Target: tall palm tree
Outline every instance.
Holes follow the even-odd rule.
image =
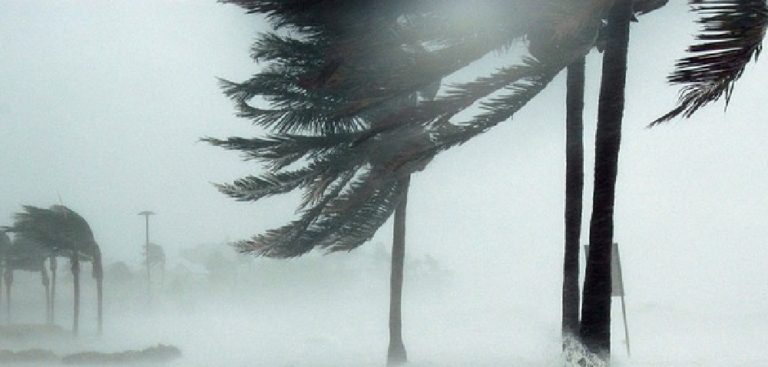
[[[80,262],[84,260],[93,262],[93,275],[97,282],[98,314],[98,329],[100,334],[102,329],[102,311],[103,273],[100,249],[87,222],[77,213],[62,205],[55,205],[47,209],[43,209],[31,206],[24,206],[24,211],[20,212],[15,215],[14,225],[6,229],[45,245],[51,251],[56,254],[64,254],[69,257],[73,279],[74,306],[73,311],[73,334],[77,335],[79,331],[80,297]]]
[[[585,347],[591,352],[606,360],[610,357],[611,256],[613,237],[613,220],[619,151],[620,147],[627,65],[627,56],[629,37],[629,25],[632,18],[632,2],[628,0],[616,0],[609,13],[606,32],[606,47],[603,58],[602,75],[599,100],[595,152],[593,205],[590,223],[589,241],[590,245],[587,259],[580,328],[580,338]]]
[[[352,250],[372,237],[378,228],[395,212],[407,188],[405,178],[425,168],[436,154],[462,143],[510,118],[545,87],[558,72],[593,47],[602,19],[614,0],[546,1],[535,0],[472,2],[472,7],[489,7],[486,13],[466,8],[466,2],[400,1],[389,2],[347,1],[323,1],[231,0],[251,12],[267,14],[276,27],[294,31],[295,37],[273,34],[264,35],[253,48],[254,59],[268,62],[265,71],[242,83],[224,82],[225,92],[238,103],[239,114],[268,129],[268,136],[253,138],[206,139],[209,143],[245,153],[246,158],[265,162],[267,174],[249,176],[219,187],[221,191],[239,200],[252,201],[302,188],[305,192],[298,220],[236,244],[241,252],[279,258],[299,256],[317,247],[331,251]],[[403,99],[486,54],[527,35],[535,59],[527,59],[467,83],[456,85],[440,98],[410,106],[397,106]],[[478,103],[483,111],[465,121],[452,121],[457,114]],[[636,0],[637,13],[660,6],[665,0]],[[247,103],[259,95],[269,102],[270,108],[258,108]],[[452,23],[451,13],[466,17],[468,21]],[[299,168],[297,162],[307,162]]]
[[[578,335],[579,329],[579,259],[582,218],[582,204],[584,173],[583,122],[585,66],[585,58],[583,57],[570,64],[567,69],[566,134],[566,180],[564,224],[565,234],[562,299],[562,332],[564,337],[574,337]]]
[[[387,358],[387,365],[391,366],[396,365],[400,365],[407,362],[407,355],[402,336],[402,316],[401,312],[405,246],[406,217],[408,189],[410,182],[410,177],[407,177],[402,180],[403,189],[402,196],[395,210],[394,216],[393,240],[391,266],[390,290],[389,327],[389,342]]]

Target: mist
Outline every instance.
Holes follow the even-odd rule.
[[[328,254],[319,250],[295,259],[277,260],[237,254],[230,244],[295,220],[300,194],[294,193],[251,203],[238,202],[219,193],[214,186],[260,171],[259,165],[199,141],[202,137],[255,136],[264,132],[236,115],[231,101],[222,94],[217,78],[245,80],[260,69],[248,54],[258,33],[270,30],[267,20],[234,6],[208,1],[73,1],[7,1],[0,3],[0,208],[0,225],[10,225],[23,206],[67,205],[87,219],[104,256],[104,333],[96,335],[96,289],[89,264],[83,266],[79,337],[72,337],[72,279],[67,261],[59,261],[55,329],[39,333],[25,328],[45,322],[44,294],[39,273],[15,271],[9,321],[5,292],[0,305],[0,350],[47,349],[59,357],[85,351],[109,353],[143,349],[161,344],[178,347],[182,356],[157,365],[180,366],[385,366],[387,352],[392,220],[384,224],[373,239],[354,251]],[[673,2],[632,25],[622,144],[618,177],[614,237],[620,248],[631,349],[627,356],[619,299],[613,299],[612,366],[768,366],[768,285],[766,278],[768,186],[762,88],[768,80],[768,63],[751,63],[725,111],[721,102],[692,117],[649,129],[648,124],[674,107],[678,91],[665,80],[698,29],[684,1]],[[411,179],[403,296],[403,337],[412,366],[561,366],[561,308],[565,158],[565,77],[564,72],[513,118],[465,144],[443,153]],[[593,50],[587,57],[584,214],[581,243],[587,244],[601,54]],[[166,259],[164,279],[155,267],[148,293],[144,264],[145,222],[138,212],[150,209],[150,241],[163,247]],[[449,81],[470,79],[520,56],[511,51],[489,55],[455,74]],[[61,365],[58,360],[31,365]]]

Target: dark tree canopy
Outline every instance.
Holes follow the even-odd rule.
[[[16,233],[17,237],[24,238],[41,244],[58,253],[65,252],[70,252],[76,249],[78,253],[92,256],[98,247],[90,227],[85,219],[77,213],[62,205],[55,205],[47,209],[30,206],[25,206],[23,211],[15,214],[13,226],[7,227],[7,231]]]
[[[263,162],[268,172],[219,186],[221,191],[239,200],[250,201],[299,189],[305,191],[299,218],[287,225],[238,243],[240,251],[273,257],[296,257],[316,247],[332,251],[353,249],[368,240],[391,215],[402,192],[402,179],[425,168],[436,154],[467,141],[512,116],[541,91],[562,68],[594,46],[610,0],[513,0],[473,1],[455,0],[377,1],[367,0],[241,1],[223,1],[239,5],[251,12],[265,14],[273,24],[274,32],[263,34],[254,45],[251,56],[263,65],[262,71],[243,83],[222,81],[224,92],[236,102],[239,115],[267,129],[269,135],[250,138],[204,139],[215,145],[242,152],[245,159]],[[470,82],[448,86],[433,100],[441,79],[489,53],[502,50],[525,39],[532,55]],[[665,1],[637,1],[638,13],[649,11]],[[480,106],[480,113],[458,122],[455,116],[472,106]],[[257,107],[263,101],[268,107]]]

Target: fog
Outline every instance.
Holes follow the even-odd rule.
[[[292,260],[242,258],[228,244],[289,222],[300,197],[294,194],[253,203],[237,203],[218,192],[213,185],[258,172],[259,166],[198,141],[201,137],[252,136],[261,132],[235,115],[232,103],[219,90],[216,77],[243,81],[259,69],[248,57],[256,33],[267,30],[266,21],[236,7],[208,1],[0,1],[0,192],[0,225],[10,224],[23,205],[47,206],[63,203],[87,219],[106,259],[104,336],[96,336],[95,292],[89,266],[85,266],[80,337],[70,338],[72,295],[67,265],[60,264],[55,320],[63,331],[42,339],[0,334],[0,349],[48,348],[61,355],[88,350],[111,352],[145,348],[161,343],[178,346],[183,356],[166,364],[172,366],[384,366],[387,348],[391,222],[384,225],[373,240],[351,253],[314,253]],[[725,112],[722,103],[707,108],[690,120],[678,120],[650,129],[645,126],[674,106],[678,91],[664,81],[697,29],[684,1],[674,1],[632,25],[625,117],[617,189],[615,239],[620,245],[632,355],[627,357],[618,299],[614,299],[612,366],[767,366],[768,285],[766,281],[768,190],[765,138],[768,128],[763,120],[768,64],[761,61],[749,66]],[[563,242],[565,77],[561,75],[515,117],[462,146],[440,155],[423,171],[413,176],[409,198],[403,314],[403,332],[410,363],[415,366],[560,366],[560,302]],[[43,292],[37,273],[17,272],[13,290],[13,324],[26,325],[44,322]],[[601,55],[593,51],[588,57],[585,126],[585,209],[591,206],[591,171]],[[163,285],[156,277],[149,300],[141,263],[145,231],[142,209],[158,213],[150,218],[151,241],[164,247],[168,261]],[[462,79],[506,62],[503,53],[482,59],[454,77]],[[585,211],[581,242],[587,243],[589,209]],[[118,272],[116,264],[121,262],[129,272]]]

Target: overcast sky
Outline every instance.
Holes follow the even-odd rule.
[[[256,165],[239,161],[238,155],[196,141],[203,136],[255,135],[248,122],[234,117],[234,107],[218,90],[216,76],[241,81],[258,70],[248,57],[249,45],[264,25],[257,16],[245,15],[239,8],[210,1],[18,1],[0,1],[0,224],[9,224],[23,203],[46,207],[61,201],[88,219],[107,259],[139,264],[145,224],[137,212],[150,209],[159,213],[151,219],[153,241],[165,246],[172,258],[178,249],[201,243],[241,239],[288,222],[296,204],[295,195],[254,204],[235,202],[217,192],[210,182],[227,182],[257,170]],[[767,259],[768,169],[766,157],[765,88],[768,63],[751,65],[738,85],[727,114],[720,103],[688,121],[677,120],[652,130],[644,127],[675,104],[677,89],[666,85],[664,79],[696,29],[683,1],[671,1],[669,6],[633,24],[623,142],[617,194],[616,239],[620,244],[627,286],[641,305],[649,289],[654,289],[654,301],[674,300],[683,293],[698,301],[710,300],[709,288],[714,286],[735,301],[754,296],[752,306],[768,306],[768,301],[755,295],[767,293],[763,270]],[[408,253],[430,254],[468,279],[496,277],[505,283],[523,274],[533,288],[546,283],[555,300],[561,266],[564,159],[564,77],[560,77],[519,115],[475,140],[439,156],[425,171],[414,176],[409,202]],[[591,163],[597,89],[599,82],[599,53],[589,55],[586,137],[587,171],[586,204],[591,198]],[[373,242],[388,243],[392,227],[388,223]],[[590,212],[586,206],[584,239]]]

